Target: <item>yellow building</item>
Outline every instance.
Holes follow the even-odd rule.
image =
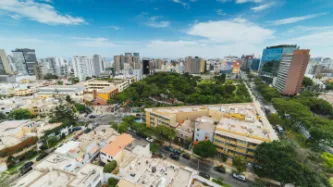
[[[206,64],[204,59],[200,59],[200,73],[204,73],[205,72]]]
[[[274,140],[278,140],[278,137],[257,103],[244,103],[242,104],[207,105],[197,106],[167,107],[159,108],[151,108],[145,109],[147,127],[155,127],[159,125],[165,125],[173,128],[177,128],[182,123],[186,120],[194,121],[199,118],[205,116],[209,117],[216,121],[215,129],[213,138],[213,142],[217,147],[218,154],[223,154],[231,156],[238,155],[244,156],[249,161],[253,161],[254,152],[257,146],[258,145],[264,142],[270,142]]]
[[[108,100],[112,98],[113,97],[118,94],[118,88],[115,86],[108,86],[110,87],[106,87],[95,92],[94,93],[94,99],[97,105],[106,105]]]

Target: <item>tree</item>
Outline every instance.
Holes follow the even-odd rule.
[[[123,133],[127,132],[129,127],[127,123],[122,122],[118,125],[117,130],[119,133]]]
[[[75,103],[74,102],[70,96],[68,95],[67,95],[65,100],[67,100],[65,101],[71,104]]]
[[[310,87],[314,85],[314,83],[311,78],[309,78],[305,76],[304,77],[302,84],[305,88]]]
[[[62,122],[65,126],[69,125],[73,125],[76,124],[76,120],[77,121],[74,113],[73,110],[72,106],[69,104],[61,103],[57,106],[56,106],[52,114],[51,119],[54,122]]]
[[[79,79],[78,77],[72,77],[67,80],[71,81],[72,84],[75,84],[81,81]]]
[[[297,158],[297,153],[294,149],[289,142],[281,141],[274,141],[270,143],[263,143],[258,146],[255,152],[255,160],[259,166],[254,167],[254,171],[259,177],[263,177],[270,178],[276,180],[280,182],[283,187],[286,184],[291,183],[297,186],[303,186],[307,187],[314,186],[322,186],[323,181],[326,181],[325,177],[318,172],[314,171],[306,165],[302,164]]]
[[[78,103],[77,103],[74,105],[76,109],[79,113],[84,113],[86,110],[86,106]]]
[[[233,166],[237,169],[238,173],[241,173],[245,171],[246,169],[246,159],[244,157],[240,156],[234,156],[232,160],[232,162]]]
[[[213,157],[216,153],[216,145],[209,141],[200,141],[199,143],[194,146],[193,151],[196,154],[202,158],[204,158],[204,159],[209,157]]]
[[[28,119],[32,118],[33,116],[31,112],[27,109],[16,109],[12,111],[8,114],[8,118],[17,120]]]
[[[85,78],[86,81],[92,79],[92,78],[88,76],[88,77]]]
[[[120,180],[118,180],[114,178],[110,178],[109,177],[108,182],[109,187],[116,187],[119,181]]]
[[[158,126],[153,129],[157,138],[158,138],[162,141],[169,141],[169,142],[171,146],[171,141],[176,137],[176,133],[174,129],[168,127],[163,125],[160,125]]]
[[[0,120],[5,120],[6,119],[6,115],[4,113],[0,112]]]
[[[44,75],[44,79],[47,80],[58,79],[58,76],[56,75],[52,75],[54,74],[46,73],[48,74]]]
[[[117,162],[114,160],[110,161],[112,162],[107,163],[104,167],[103,172],[108,173],[112,173],[113,171],[117,166]]]

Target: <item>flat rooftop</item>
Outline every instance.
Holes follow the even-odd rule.
[[[91,164],[86,164],[76,173],[75,178],[70,184],[71,186],[76,187],[86,187],[88,183],[86,182],[89,181],[89,182],[92,180],[103,172],[103,168],[99,166]]]
[[[72,158],[67,157],[67,156],[56,153],[53,153],[35,165],[35,167],[37,170],[44,171],[58,169],[58,170],[62,170],[70,172],[76,172],[78,169],[78,164],[76,160]]]
[[[177,166],[165,160],[148,158],[149,157],[138,157],[130,163],[127,167],[123,168],[121,173],[125,181],[122,182],[125,184],[130,182],[132,186],[141,186],[146,187],[162,185],[163,186],[170,186],[174,187],[183,186],[187,186],[191,176],[191,172],[180,168]]]
[[[110,127],[110,125],[100,125],[88,133],[84,133],[81,135],[80,135],[78,140],[76,140],[82,143],[80,144],[84,144],[87,146],[91,144],[93,142],[104,142],[107,144],[109,144],[113,139],[114,141],[115,137],[119,135],[115,130]]]

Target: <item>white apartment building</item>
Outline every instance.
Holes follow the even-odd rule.
[[[90,58],[86,56],[73,56],[72,61],[72,67],[73,65],[74,73],[75,77],[78,77],[80,81],[85,81],[86,77],[91,77],[94,75],[93,72],[92,62]]]
[[[49,73],[50,74],[51,74],[59,76],[64,76],[68,75],[68,60],[61,57],[50,57],[48,58],[44,58],[39,60],[39,64],[41,68],[42,74],[45,75]]]
[[[93,75],[97,76],[101,74],[101,73],[105,71],[106,59],[102,57],[99,55],[94,55],[92,58],[93,71]]]

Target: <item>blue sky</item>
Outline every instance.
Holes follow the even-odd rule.
[[[109,58],[116,54],[127,52],[140,52],[141,56],[152,57],[183,57],[191,55],[201,56],[207,58],[222,57],[228,55],[254,54],[258,56],[262,54],[262,49],[266,46],[278,44],[297,44],[304,48],[310,48],[312,56],[326,56],[333,57],[333,0],[327,0],[0,0],[0,48],[4,48],[8,53],[14,48],[36,48],[37,58],[52,56],[70,57],[74,55],[92,55],[96,53]]]

